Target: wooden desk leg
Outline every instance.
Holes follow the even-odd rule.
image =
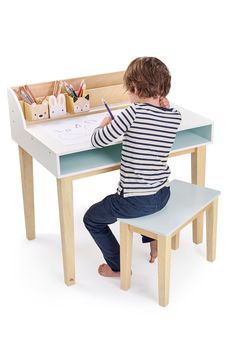
[[[64,275],[64,279],[67,286],[71,285],[75,283],[75,267],[74,234],[74,226],[73,203],[73,187],[72,180],[68,178],[61,179],[57,179],[58,201],[59,205],[60,223],[61,232],[62,250],[63,257]]]
[[[24,149],[19,146],[19,151],[20,165],[21,173],[22,189],[24,208],[24,212],[26,232],[27,240],[31,240],[35,239],[35,221],[34,202],[34,198],[33,175],[33,160],[31,156]]]
[[[205,185],[205,178],[206,156],[206,146],[201,146],[203,147],[196,148],[195,152],[191,153],[191,173],[192,183],[195,184],[203,186]],[[193,241],[196,245],[197,244],[201,243],[203,240],[203,214],[202,212],[193,222]]]

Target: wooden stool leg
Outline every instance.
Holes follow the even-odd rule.
[[[174,236],[172,238],[171,243],[171,247],[173,250],[177,250],[179,247],[179,232]]]
[[[169,302],[169,294],[170,272],[170,264],[171,242],[171,237],[169,236],[166,237],[160,236],[157,237],[158,241],[158,283],[159,301],[159,305],[164,306],[166,306]]]
[[[34,202],[34,198],[33,175],[33,160],[31,156],[24,149],[19,146],[19,152],[20,164],[21,174],[22,188],[24,208],[25,223],[27,240],[35,239],[35,221]]]
[[[132,247],[133,233],[134,232],[130,231],[129,225],[124,223],[120,222],[120,268],[121,266],[120,275],[121,280],[120,285],[121,289],[126,290],[130,289],[131,275],[132,252]]]
[[[217,218],[218,202],[218,198],[216,198],[210,205],[208,209],[206,211],[206,220],[207,240],[207,260],[211,262],[215,260],[216,256],[216,246],[217,226]]]
[[[203,186],[205,185],[205,178],[206,156],[206,146],[201,146],[203,147],[196,148],[195,152],[191,153],[191,173],[192,183],[195,184]],[[193,222],[193,242],[197,244],[202,243],[203,239],[203,214],[200,214]]]
[[[199,244],[203,242],[203,213],[200,213],[196,219],[192,221],[193,229],[193,241],[195,244]]]
[[[68,178],[64,178],[62,179],[57,179],[58,200],[59,204],[60,224],[61,232],[62,248],[64,271],[64,278],[65,282],[68,286],[75,283],[75,265],[74,242],[74,226],[73,203],[73,190],[72,181]]]

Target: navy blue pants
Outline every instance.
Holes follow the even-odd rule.
[[[85,214],[83,220],[86,227],[100,249],[103,255],[105,260],[112,270],[116,272],[120,271],[120,248],[117,240],[108,226],[108,225],[116,222],[118,218],[135,218],[155,213],[163,208],[167,203],[170,197],[170,187],[163,187],[158,192],[153,195],[139,196],[134,196],[125,198],[117,193],[109,195],[99,202],[91,206]],[[142,235],[142,240],[144,243],[153,241],[152,239]]]

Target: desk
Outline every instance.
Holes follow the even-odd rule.
[[[12,138],[19,145],[19,151],[24,208],[26,235],[28,240],[35,239],[34,191],[33,186],[33,158],[38,161],[56,177],[58,194],[62,248],[64,271],[64,279],[67,286],[75,283],[74,227],[73,202],[73,180],[91,176],[115,170],[120,167],[121,149],[121,140],[104,148],[94,149],[91,144],[64,144],[51,134],[47,129],[50,124],[60,124],[72,119],[76,121],[91,119],[94,115],[106,111],[101,104],[102,97],[106,99],[112,110],[124,108],[128,103],[127,95],[123,89],[123,71],[80,78],[65,80],[75,87],[82,79],[86,79],[88,93],[91,100],[91,109],[87,115],[78,116],[69,114],[58,120],[47,119],[42,121],[26,121],[22,107],[15,92],[16,87],[8,88],[8,96]],[[185,154],[191,154],[191,174],[192,184],[205,185],[206,150],[207,144],[211,143],[213,138],[213,121],[180,107],[176,106],[182,115],[182,121],[177,133],[170,157],[179,156]],[[51,92],[53,82],[29,85],[36,97],[42,97]],[[203,235],[203,217],[198,217],[193,223],[193,241],[201,244]],[[173,249],[178,247],[179,235],[173,241]]]

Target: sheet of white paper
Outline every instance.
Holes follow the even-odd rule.
[[[50,133],[50,135],[57,138],[61,142],[65,145],[71,145],[76,144],[81,145],[90,144],[91,136],[95,128],[99,126],[102,120],[106,115],[106,113],[99,113],[97,114],[81,116],[61,122],[62,121],[55,122],[48,124],[43,125],[44,130]],[[120,110],[113,111],[114,116],[120,112]]]

